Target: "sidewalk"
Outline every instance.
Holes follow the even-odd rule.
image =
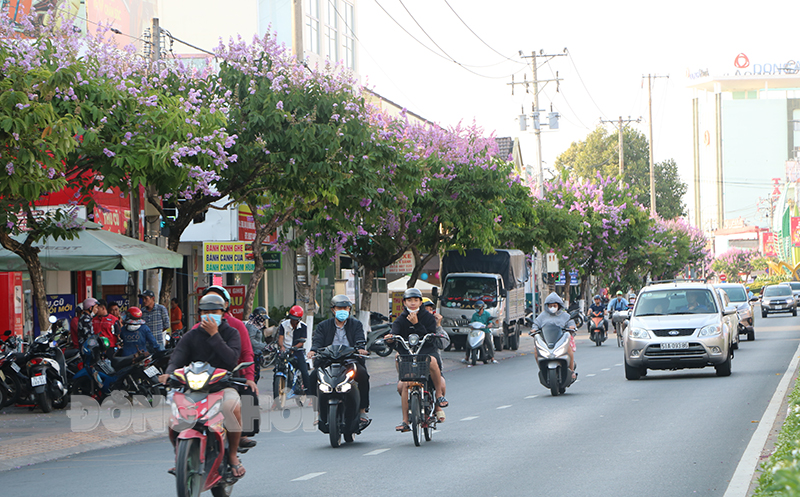
[[[90,431],[79,432],[73,430],[73,421],[68,417],[67,410],[58,410],[45,414],[39,410],[31,411],[27,408],[10,406],[0,410],[0,472],[48,461],[103,448],[109,448],[166,436],[166,434],[151,430],[135,432],[133,427],[121,432],[110,431],[101,424]],[[393,354],[384,358],[374,355],[366,361],[372,388],[396,384],[397,378]],[[533,352],[533,340],[523,334],[519,350],[496,352],[496,358],[500,361]],[[465,356],[463,351],[442,352],[444,373],[467,367],[459,361]],[[258,384],[261,395],[272,393],[272,376],[269,371],[262,371],[262,377]],[[134,408],[133,413],[141,415],[145,413],[144,408]],[[479,363],[476,367],[492,368],[492,364],[486,365]]]

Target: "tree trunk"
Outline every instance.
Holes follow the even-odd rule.
[[[416,246],[411,247],[412,252],[415,260],[415,266],[412,272],[407,285],[408,288],[413,288],[423,271],[424,266],[438,254],[439,240],[437,240],[428,254],[424,258]]]
[[[304,244],[295,251],[295,261],[305,261],[306,270],[301,274],[299,272],[298,264],[294,263],[296,299],[297,303],[303,307],[305,313],[312,315],[316,313],[315,296],[316,284],[318,277],[313,275],[311,266],[311,258],[308,253],[307,246]],[[302,238],[302,231],[295,231],[295,236]]]
[[[371,305],[373,282],[377,269],[377,268],[370,266],[364,266],[364,277],[362,281],[360,310],[369,312],[371,309]]]
[[[170,309],[171,292],[175,278],[176,268],[162,268],[162,278],[159,296],[159,302],[168,309]],[[174,236],[171,230],[169,238],[168,239],[167,248],[173,252],[177,252],[180,241],[180,234]]]
[[[0,233],[0,245],[21,257],[25,263],[30,276],[33,290],[33,297],[37,310],[37,316],[33,319],[38,319],[40,329],[43,333],[50,327],[44,282],[44,276],[42,266],[38,256],[39,249],[31,246],[29,243],[20,243],[12,238],[8,233]]]

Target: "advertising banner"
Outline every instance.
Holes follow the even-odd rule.
[[[771,257],[777,257],[777,249],[775,245],[775,237],[773,232],[767,232],[763,234],[763,252],[764,256]]]
[[[127,295],[106,295],[105,299],[109,305],[112,303],[116,303],[120,308],[121,313],[126,313],[130,306],[129,299]]]
[[[578,276],[578,272],[579,271],[575,270],[570,272],[570,286],[577,286],[579,282]],[[557,278],[554,285],[561,286],[565,286],[565,270],[562,269]]]
[[[800,217],[791,217],[791,234],[792,246],[796,247],[800,247]]]
[[[252,211],[245,205],[240,205],[238,208],[238,229],[239,241],[246,242],[251,242],[255,240],[256,231]],[[263,245],[274,243],[277,239],[277,232],[275,232],[265,238]]]
[[[246,291],[246,287],[243,285],[224,285],[223,287],[227,290],[230,295],[231,300],[230,304],[229,311],[233,316],[243,321],[247,320],[244,314],[244,303]],[[198,305],[202,294],[206,287],[200,287],[197,289],[198,297]]]
[[[46,300],[48,308],[48,315],[54,315],[59,320],[65,319],[70,320],[75,316],[76,310],[76,300],[74,294],[54,294],[52,295],[46,295]],[[37,337],[40,333],[40,329],[38,319],[34,319],[34,333]],[[34,302],[34,316],[38,316],[38,312]]]
[[[109,205],[105,205],[97,204],[94,210],[95,222],[103,225],[103,229],[109,231],[120,234],[126,234],[131,216],[130,208],[126,209],[121,207]]]
[[[252,251],[248,250],[247,243],[241,242],[203,242],[203,273],[252,273],[255,267]]]
[[[386,269],[386,274],[406,274],[410,273],[414,270],[415,264],[413,253],[411,251],[407,251],[396,261],[390,265]]]

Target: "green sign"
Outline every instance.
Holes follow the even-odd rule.
[[[281,252],[262,252],[262,257],[264,264],[265,269],[268,270],[276,269],[279,270],[281,269]]]

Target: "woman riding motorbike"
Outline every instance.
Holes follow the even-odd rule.
[[[545,324],[553,323],[557,324],[563,328],[570,328],[574,336],[575,325],[570,316],[565,310],[564,301],[553,291],[545,300],[545,310],[534,320],[533,327],[534,330],[541,330]],[[576,364],[574,358],[574,352],[572,347],[567,347],[570,363],[569,367],[573,375],[573,379],[577,377],[576,368]],[[538,353],[534,347],[534,353],[538,362]]]

